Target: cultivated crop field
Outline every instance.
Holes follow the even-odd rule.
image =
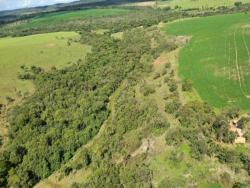
[[[179,58],[179,64],[180,66],[179,73],[181,77],[188,78],[192,80],[195,87],[202,98],[202,99],[216,107],[222,107],[230,105],[242,107],[244,109],[250,109],[250,14],[236,14],[219,16],[215,16],[203,18],[196,18],[189,20],[179,21],[168,24],[165,29],[168,34],[177,35],[185,35],[192,36],[191,41],[181,50]]]
[[[24,37],[10,38],[4,38],[0,39],[0,103],[6,103],[5,97],[8,96],[15,98],[17,92],[20,91],[23,93],[33,91],[33,85],[31,81],[23,81],[18,79],[18,72],[21,72],[21,65],[31,66],[33,65],[42,67],[46,70],[50,70],[51,67],[54,66],[58,68],[61,68],[77,61],[78,59],[83,57],[90,49],[89,47],[75,42],[71,42],[69,46],[68,39],[76,39],[80,36],[74,32],[60,32],[58,33],[54,33],[35,35],[28,36]]]

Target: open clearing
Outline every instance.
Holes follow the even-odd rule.
[[[230,105],[238,106],[244,109],[250,109],[250,53],[250,29],[248,25],[250,22],[250,14],[232,14],[230,15],[216,16],[201,18],[196,18],[189,20],[184,20],[168,24],[165,28],[165,30],[168,34],[175,35],[185,35],[192,36],[191,41],[180,51],[179,62],[180,63],[179,72],[181,77],[192,79],[195,87],[203,100],[211,104],[216,107],[222,107]]]
[[[6,96],[11,96],[9,97],[15,98],[19,90],[23,93],[28,92],[33,92],[34,87],[31,81],[23,81],[18,79],[18,72],[22,72],[20,66],[23,65],[31,66],[32,65],[39,66],[49,71],[51,67],[54,66],[58,68],[61,68],[75,62],[79,59],[83,57],[90,49],[90,47],[76,42],[72,42],[68,46],[68,39],[76,39],[80,36],[74,32],[57,32],[59,33],[54,33],[35,35],[23,37],[11,38],[4,38],[0,39],[0,103],[6,103]]]

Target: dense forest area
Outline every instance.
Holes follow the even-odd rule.
[[[158,138],[163,138],[163,145],[170,148],[171,152],[166,160],[176,165],[182,161],[184,154],[176,151],[185,143],[190,150],[190,154],[195,163],[190,163],[188,168],[195,168],[195,164],[206,160],[210,161],[214,160],[242,179],[232,179],[230,173],[224,172],[221,176],[214,178],[217,174],[209,174],[212,178],[206,176],[202,177],[212,183],[236,188],[249,186],[250,164],[249,149],[232,147],[236,135],[228,130],[227,126],[234,118],[239,118],[243,130],[249,121],[249,117],[240,117],[240,109],[236,108],[223,109],[219,113],[209,105],[201,101],[184,101],[180,98],[183,93],[192,91],[192,82],[188,80],[176,80],[177,72],[169,62],[165,63],[160,71],[156,71],[153,62],[163,53],[170,53],[181,47],[174,37],[170,38],[164,35],[156,25],[185,17],[202,16],[240,11],[244,12],[249,10],[250,6],[245,6],[241,8],[222,8],[202,13],[191,13],[187,11],[174,12],[167,10],[137,9],[131,14],[120,16],[114,16],[68,22],[64,24],[50,25],[46,27],[24,28],[6,26],[0,29],[0,36],[24,36],[33,34],[60,31],[78,31],[81,36],[80,43],[91,45],[91,52],[84,58],[65,68],[46,71],[39,67],[33,66],[29,68],[25,74],[19,73],[19,79],[28,79],[34,82],[36,90],[33,95],[27,97],[10,111],[8,118],[9,125],[8,142],[0,156],[0,187],[32,187],[57,172],[63,177],[69,177],[80,170],[91,172],[83,182],[72,181],[71,188],[90,187],[155,187],[155,176],[156,170],[151,167],[152,157],[155,153],[151,151],[151,140]],[[189,180],[180,179],[176,180],[170,176],[157,183],[158,187],[198,187],[193,183],[198,180],[191,176]],[[163,96],[157,95],[161,90],[165,91]],[[114,37],[118,32],[122,32],[122,36]],[[92,32],[105,29],[103,33]],[[138,150],[145,142],[146,146]]]

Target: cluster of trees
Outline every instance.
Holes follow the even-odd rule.
[[[238,116],[239,111],[236,109],[229,109],[221,114],[217,117],[211,108],[206,104],[198,102],[192,102],[180,107],[175,113],[175,114],[179,121],[181,126],[176,128],[171,129],[166,136],[166,143],[170,145],[178,145],[184,142],[188,142],[192,150],[193,157],[200,160],[206,155],[211,157],[214,156],[218,158],[220,162],[225,163],[235,170],[244,169],[250,174],[249,168],[249,164],[250,160],[249,155],[245,152],[238,152],[234,149],[229,148],[221,146],[218,142],[231,143],[235,140],[235,134],[229,131],[229,120],[233,118]]]
[[[40,67],[35,66],[35,65],[28,67],[27,67],[23,65],[22,64],[21,69],[23,71],[18,73],[18,78],[22,80],[34,80],[36,77],[37,76],[45,71]]]
[[[102,124],[106,120],[110,113],[107,107],[110,97],[120,85],[123,80],[129,76],[132,77],[131,72],[144,72],[141,70],[150,70],[150,64],[145,64],[159,54],[162,46],[151,48],[151,36],[147,36],[145,31],[141,29],[136,29],[132,31],[124,33],[123,40],[118,40],[111,37],[107,34],[97,38],[98,42],[92,42],[92,53],[88,54],[85,61],[83,61],[61,70],[54,70],[50,72],[45,72],[36,67],[32,67],[28,70],[34,72],[39,72],[33,80],[37,88],[36,92],[28,98],[20,105],[14,108],[10,116],[9,141],[1,161],[5,167],[2,174],[9,174],[0,181],[2,186],[6,185],[13,186],[30,187],[40,180],[45,178],[58,169],[73,156],[76,150],[81,146],[86,143],[97,134]],[[164,126],[163,121],[157,119],[147,120],[143,115],[141,119],[137,117],[141,112],[133,112],[138,108],[133,109],[132,100],[128,103],[123,103],[123,110],[129,112],[129,119],[118,119],[120,122],[119,132],[123,133],[140,125],[139,120],[147,121],[152,125],[149,127],[160,127]],[[65,173],[67,174],[71,172],[71,168],[66,168]],[[131,123],[124,123],[130,119]],[[121,117],[124,112],[119,112]],[[100,152],[104,151],[105,147],[103,147]],[[113,141],[118,146],[118,142]]]
[[[85,149],[73,164],[66,167],[72,169],[72,173],[80,168],[90,168],[92,174],[84,184],[73,183],[72,187],[150,187],[152,183],[153,172],[148,165],[144,163],[146,154],[132,159],[131,153],[141,145],[142,141],[140,134],[147,136],[161,132],[169,128],[169,124],[158,111],[158,107],[152,99],[147,98],[143,100],[136,95],[136,86],[146,77],[151,73],[154,54],[161,52],[163,49],[158,46],[157,50],[150,47],[144,53],[136,64],[133,70],[129,73],[127,78],[123,82],[112,97],[109,107],[111,113],[104,125],[104,128],[100,137],[96,140],[95,145],[88,148],[88,150]],[[133,32],[135,36],[134,37],[125,35],[124,41],[130,40],[134,41],[138,44],[143,42],[149,42],[148,45],[150,46],[151,37],[146,33],[138,33],[139,35]],[[133,142],[126,142],[127,136],[131,134],[133,135]],[[91,162],[87,166],[85,160],[87,152]],[[142,41],[137,39],[145,39]],[[141,131],[136,134],[139,129]],[[116,159],[118,155],[120,159]],[[145,36],[138,36],[142,34]],[[172,49],[170,47],[166,49]]]

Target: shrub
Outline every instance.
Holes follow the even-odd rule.
[[[244,135],[245,137],[247,142],[250,143],[250,133],[248,132]]]
[[[188,92],[192,90],[192,81],[188,79],[184,79],[182,83],[182,91],[187,92]]]
[[[170,69],[171,68],[171,64],[170,63],[166,63],[165,66],[166,69]]]
[[[237,7],[240,7],[242,4],[242,2],[240,1],[236,2],[233,4]]]
[[[162,69],[161,75],[164,76],[167,72],[167,70],[165,68],[163,71]]]
[[[173,128],[175,129],[170,129],[167,133],[165,138],[166,144],[171,145],[177,145],[181,143],[184,139],[184,137],[182,133],[182,130],[179,128]]]
[[[164,78],[164,83],[168,83],[171,79],[167,76]]]
[[[145,96],[147,96],[155,92],[155,88],[154,90],[153,86],[149,85],[145,85],[140,88],[140,92]]]
[[[158,72],[154,74],[153,79],[156,79],[160,77],[161,76],[159,72]]]
[[[73,169],[70,167],[66,167],[65,166],[64,171],[65,176],[67,176],[71,173]]]
[[[171,113],[172,114],[176,112],[177,112],[181,105],[181,104],[178,100],[174,100],[170,102],[168,102],[165,106],[165,110],[167,113]]]
[[[239,117],[240,109],[236,107],[231,108],[227,109],[226,109],[224,113],[225,113],[225,116],[231,119],[238,118]]]
[[[178,87],[176,82],[173,80],[169,83],[168,84],[170,93],[171,92],[172,92],[176,91]]]
[[[13,97],[7,96],[6,99],[8,103],[11,103],[15,101],[15,99],[11,98]]]

